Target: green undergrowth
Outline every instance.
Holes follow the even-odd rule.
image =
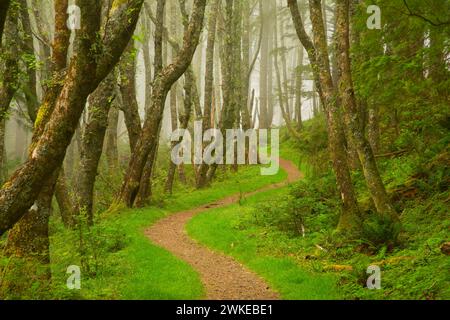
[[[58,219],[52,219],[51,228],[51,250],[53,281],[52,298],[71,299],[201,299],[205,293],[198,275],[191,266],[151,243],[144,235],[144,230],[160,219],[173,213],[189,209],[218,200],[229,195],[248,192],[285,179],[286,175],[282,170],[276,176],[262,177],[258,167],[241,167],[238,173],[219,171],[217,179],[211,187],[200,191],[180,186],[173,195],[155,199],[155,205],[144,209],[125,210],[116,214],[100,215],[94,227],[89,229],[85,227],[74,231],[68,231],[63,227]],[[69,276],[66,271],[70,265],[81,266],[81,290],[67,290],[66,281]]]
[[[317,273],[314,269],[305,267],[297,261],[295,255],[298,249],[298,239],[293,238],[281,232],[277,232],[248,222],[254,214],[254,209],[258,204],[271,201],[286,194],[288,188],[282,188],[278,190],[260,193],[246,199],[243,205],[236,204],[226,208],[215,209],[194,217],[189,223],[187,228],[189,235],[203,244],[216,250],[232,256],[265,279],[276,291],[280,293],[283,299],[336,299],[340,297],[336,284],[337,277],[331,273],[325,274]]]
[[[442,245],[449,240],[449,161],[448,136],[437,136],[433,143],[416,146],[413,151],[398,155],[379,158],[378,162],[384,183],[401,220],[401,229],[393,230],[382,222],[372,218],[366,219],[358,238],[353,239],[345,238],[335,231],[339,218],[340,208],[335,179],[331,171],[325,143],[317,148],[317,141],[326,134],[318,119],[306,122],[302,135],[306,142],[299,146],[283,132],[281,140],[281,156],[294,162],[305,174],[305,179],[286,188],[259,194],[247,199],[240,205],[208,211],[194,218],[188,225],[189,234],[202,243],[216,250],[233,256],[265,279],[287,299],[450,299],[450,259],[441,250]],[[366,217],[371,217],[374,209],[361,172],[356,169],[352,174],[361,209]],[[367,285],[371,265],[381,268],[381,289],[369,290]]]

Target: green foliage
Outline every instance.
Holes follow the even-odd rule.
[[[48,266],[34,259],[23,259],[19,257],[0,257],[0,300],[18,300],[23,299],[27,300],[50,299],[52,295],[48,281]]]
[[[64,299],[198,299],[204,296],[204,290],[197,273],[187,264],[166,251],[152,244],[144,234],[145,229],[168,214],[190,209],[222,198],[234,194],[249,192],[269,184],[279,182],[287,177],[284,172],[269,178],[260,176],[258,167],[242,167],[237,175],[219,169],[217,181],[213,183],[212,188],[193,192],[192,187],[176,186],[173,196],[165,196],[164,202],[155,202],[153,206],[140,210],[126,210],[113,214],[105,214],[97,213],[94,226],[89,227],[82,209],[77,226],[74,230],[65,229],[57,215],[52,216],[50,227],[51,239],[51,258],[52,280],[51,287],[44,287],[46,281],[37,281],[32,292],[28,293],[22,290],[17,291],[21,298]],[[104,201],[108,201],[113,193],[114,186],[119,184],[114,180],[106,180],[106,169],[102,168],[99,173],[105,177],[97,179],[96,189],[98,205],[96,210],[101,210]],[[81,266],[81,290],[69,290],[66,286],[66,281],[69,276],[66,272],[70,265]],[[0,274],[9,260],[0,254]],[[190,167],[186,166],[187,175],[193,174]],[[0,243],[0,247],[7,239],[2,239]],[[9,294],[8,298],[18,297]],[[160,170],[161,177],[165,176]]]
[[[85,210],[82,209],[79,214],[76,224],[76,230],[70,234],[73,238],[68,240],[77,244],[76,249],[76,254],[75,258],[80,260],[82,269],[82,271],[90,276],[94,276],[103,271],[105,266],[104,266],[107,254],[118,252],[126,247],[128,241],[126,233],[117,225],[109,226],[98,222],[92,226],[89,226]]]
[[[393,220],[388,215],[382,216],[374,214],[365,219],[362,227],[361,238],[362,241],[365,242],[373,248],[380,249],[386,246],[392,247],[398,244],[398,240],[399,234],[401,230],[401,224]]]
[[[256,226],[248,224],[258,203],[265,202],[275,203],[273,199],[287,194],[287,187],[283,189],[269,192],[265,192],[249,197],[243,206],[235,205],[226,208],[214,209],[193,218],[187,225],[188,234],[198,241],[210,247],[233,257],[263,277],[275,289],[280,293],[283,299],[304,299],[308,300],[323,299],[336,299],[341,296],[336,285],[336,277],[332,274],[321,274],[308,265],[298,261],[295,256],[301,248],[297,239],[263,226]]]
[[[260,203],[253,210],[254,223],[262,226],[275,227],[280,230],[293,235],[304,235],[305,229],[309,232],[317,232],[325,227],[327,228],[338,222],[335,213],[338,206],[338,200],[336,197],[335,183],[326,181],[330,179],[330,176],[324,176],[322,179],[301,181],[289,187],[289,193],[283,197]]]

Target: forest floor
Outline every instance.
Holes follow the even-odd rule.
[[[161,220],[146,231],[146,235],[155,243],[171,252],[193,266],[200,275],[202,282],[205,287],[208,299],[227,300],[238,299],[257,299],[261,300],[278,299],[279,295],[275,292],[258,276],[230,257],[213,251],[194,241],[187,235],[185,228],[188,222],[195,216],[214,208],[223,208],[239,202],[244,198],[252,196],[258,193],[283,187],[288,183],[294,182],[302,178],[302,174],[293,163],[287,160],[280,159],[280,166],[288,173],[286,182],[273,184],[251,193],[236,194],[194,209],[173,214],[166,218]]]
[[[131,209],[113,213],[98,213],[94,227],[88,228],[82,224],[75,230],[65,229],[57,213],[52,216],[50,227],[52,283],[50,288],[39,283],[24,283],[20,296],[12,295],[8,299],[52,299],[181,300],[251,298],[262,298],[303,300],[356,299],[443,299],[450,297],[448,272],[450,260],[439,248],[448,238],[449,223],[448,216],[449,182],[448,159],[448,137],[441,142],[433,144],[431,152],[410,154],[379,160],[383,179],[401,217],[403,227],[396,245],[388,246],[376,242],[378,235],[383,236],[391,230],[367,230],[362,241],[342,241],[334,233],[339,213],[339,201],[332,172],[316,173],[312,164],[328,167],[325,142],[322,150],[312,150],[309,154],[287,138],[283,138],[280,152],[282,169],[274,176],[261,176],[259,166],[241,166],[237,173],[221,168],[210,188],[198,190],[180,182],[176,184],[172,196],[156,190],[152,206],[140,209]],[[367,266],[378,265],[382,268],[382,290],[367,290]],[[67,268],[72,265],[80,266],[82,271],[81,290],[67,290]],[[361,205],[370,211],[370,201],[361,173],[354,171],[353,176]],[[305,134],[313,134],[314,121],[305,125]],[[0,254],[0,269],[12,262]],[[106,190],[110,184],[100,181],[99,190]],[[191,170],[187,165],[187,177],[193,177]],[[5,237],[0,240],[0,249],[6,241]],[[286,168],[287,163],[296,167]],[[247,282],[253,283],[250,290]],[[299,172],[305,175],[300,179]],[[156,187],[165,185],[159,182]]]

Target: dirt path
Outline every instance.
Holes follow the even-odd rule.
[[[189,238],[185,230],[186,223],[196,215],[212,208],[228,206],[239,201],[240,195],[238,194],[195,209],[174,214],[158,222],[146,231],[146,235],[156,244],[168,250],[194,267],[199,273],[207,293],[207,299],[216,300],[269,300],[278,299],[279,295],[275,292],[258,276],[230,257],[212,251]],[[288,174],[287,181],[265,187],[256,191],[244,195],[249,196],[265,191],[282,187],[291,182],[301,179],[302,175],[293,163],[280,158],[280,165]]]

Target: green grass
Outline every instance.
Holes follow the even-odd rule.
[[[275,176],[260,176],[258,167],[240,168],[237,174],[226,174],[219,172],[217,181],[211,188],[199,191],[190,190],[176,191],[174,195],[164,200],[162,207],[151,207],[139,210],[127,210],[118,214],[102,217],[90,232],[82,231],[83,245],[80,249],[80,233],[64,230],[59,221],[52,221],[51,253],[54,284],[53,295],[59,298],[92,299],[197,299],[204,297],[205,293],[198,275],[192,267],[166,251],[152,244],[144,235],[144,230],[160,219],[170,214],[212,202],[232,194],[256,190],[266,185],[284,180],[287,176],[282,170]],[[84,265],[88,265],[90,270],[82,271],[82,290],[75,292],[66,290],[66,268],[71,265],[83,265],[81,252],[83,252]]]
[[[257,194],[246,199],[242,206],[237,204],[229,207],[214,209],[193,218],[188,224],[187,228],[189,235],[201,243],[220,252],[232,256],[265,279],[271,286],[280,293],[283,299],[298,299],[303,300],[326,299],[336,299],[340,296],[336,286],[337,276],[328,273],[324,274],[316,273],[303,267],[299,262],[284,254],[283,246],[289,245],[290,240],[279,234],[273,238],[262,228],[241,223],[246,215],[250,215],[254,206],[258,203],[275,199],[287,193],[288,187]]]

